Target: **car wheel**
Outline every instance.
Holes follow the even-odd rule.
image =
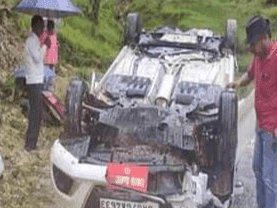
[[[79,79],[74,79],[76,80],[71,81],[68,88],[66,98],[65,104],[66,112],[66,117],[67,121],[66,124],[66,130],[69,134],[70,135],[77,135],[82,133],[81,128],[81,121],[82,103],[86,89],[86,87],[85,82]]]
[[[216,175],[213,188],[213,193],[217,196],[222,199],[228,199],[231,195],[233,191],[233,182],[236,154],[238,140],[237,137],[237,119],[238,115],[237,94],[233,91],[224,91],[221,95],[220,101],[219,118],[219,127],[218,136],[219,140],[218,149],[216,160]]]
[[[230,48],[234,53],[236,50],[237,34],[237,20],[235,19],[229,19],[227,20],[226,29],[226,47]]]
[[[125,35],[124,45],[129,45],[134,43],[136,42],[135,38],[136,40],[137,35],[141,33],[142,27],[142,26],[139,14],[137,13],[129,13],[127,17],[127,31]]]

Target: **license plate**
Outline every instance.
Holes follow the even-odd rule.
[[[106,176],[107,184],[108,188],[112,189],[116,189],[116,187],[120,187],[131,188],[131,189],[146,193],[147,191],[149,167],[145,166],[139,166],[135,164],[126,164],[108,163],[107,166],[107,171]]]
[[[100,208],[159,208],[159,204],[152,202],[137,202],[125,201],[110,199],[100,198]]]

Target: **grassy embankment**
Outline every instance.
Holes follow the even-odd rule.
[[[231,1],[223,0],[189,0],[185,1],[177,0],[159,0],[155,1],[141,0],[101,0],[100,14],[98,23],[93,22],[85,15],[64,19],[63,25],[59,30],[60,52],[61,60],[58,69],[58,76],[54,90],[63,102],[68,80],[77,73],[85,77],[92,69],[104,72],[119,51],[122,44],[122,18],[129,12],[140,12],[144,25],[146,29],[163,25],[178,26],[183,29],[195,27],[200,28],[210,28],[223,35],[226,19],[233,18],[238,19],[238,60],[240,68],[239,75],[247,68],[249,58],[244,51],[244,24],[251,14],[257,12],[266,13],[273,18],[277,17],[277,12],[272,8],[266,9],[259,0],[235,0]],[[52,202],[51,190],[48,178],[49,174],[47,167],[49,159],[49,150],[54,140],[58,137],[63,128],[58,126],[42,126],[38,144],[39,149],[36,154],[28,154],[23,150],[27,119],[22,113],[19,105],[6,100],[2,100],[1,108],[2,116],[1,138],[0,143],[1,153],[5,161],[6,167],[4,180],[0,183],[0,207],[7,208],[23,208],[56,207]],[[18,44],[26,38],[30,22],[30,15],[12,15],[8,17],[8,22],[13,23],[18,30],[8,35],[18,35]],[[1,56],[1,82],[4,82],[7,89],[14,84],[7,78],[11,73],[11,68],[17,61],[7,63],[3,60],[9,56]],[[85,12],[90,7],[87,0],[74,0]],[[9,9],[14,0],[4,1]],[[242,94],[250,89],[244,88],[240,93]],[[69,62],[74,68],[67,65]],[[6,39],[1,38],[0,43]],[[15,18],[19,18],[17,24]]]

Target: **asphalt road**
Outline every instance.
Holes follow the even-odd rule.
[[[255,133],[255,127],[256,123],[255,114],[254,108],[250,108],[245,114],[239,122],[238,135],[237,163],[237,172],[235,178],[236,181],[241,181],[244,185],[242,194],[236,195],[233,203],[232,208],[258,208],[256,201],[256,181],[252,169],[252,165],[254,149]]]

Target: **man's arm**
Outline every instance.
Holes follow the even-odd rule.
[[[47,46],[44,44],[42,47],[42,51],[43,57],[47,49]]]
[[[33,39],[32,39],[27,42],[27,44],[28,52],[32,58],[35,63],[38,64],[41,60],[43,58],[43,54],[45,54],[41,51],[46,49],[42,49],[40,45],[38,45],[36,41]]]
[[[225,87],[229,88],[237,88],[244,87],[251,83],[254,80],[255,76],[255,57],[252,58],[254,58],[251,63],[248,69],[241,77],[238,81],[230,83]]]
[[[254,75],[255,70],[254,66],[254,62],[252,62],[251,67],[250,65],[249,70],[246,71],[241,77],[238,81],[230,83],[225,87],[229,88],[233,88],[238,89],[236,88],[244,87],[251,83],[254,79],[255,76]]]
[[[245,72],[241,78],[236,82],[236,88],[244,87],[251,83],[253,79],[250,79],[248,75],[248,72]]]

